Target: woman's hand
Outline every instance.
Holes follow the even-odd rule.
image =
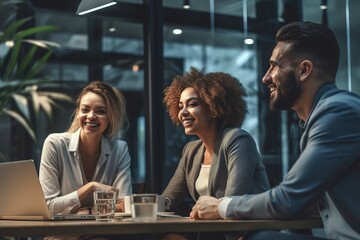
[[[119,189],[112,186],[107,185],[97,182],[89,182],[91,183],[87,183],[92,185],[92,192],[97,191],[112,191],[116,192],[116,196],[119,192]]]
[[[116,188],[111,186],[106,185],[101,183],[95,182],[89,182],[77,190],[78,196],[81,203],[81,205],[83,205],[83,201],[87,198],[87,196],[91,194],[91,196],[94,191],[112,191],[116,192],[116,196],[119,192],[119,189]]]
[[[118,212],[125,212],[124,198],[118,198],[116,202],[116,206],[115,211]]]

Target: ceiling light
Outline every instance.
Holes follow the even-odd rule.
[[[250,45],[254,44],[254,40],[251,38],[246,38],[245,37],[244,42],[246,45]]]
[[[88,13],[102,9],[116,4],[117,2],[113,0],[82,0],[79,5],[77,10],[77,14],[79,15],[83,15]]]
[[[183,8],[185,9],[189,9],[190,7],[190,0],[184,0]]]
[[[173,29],[173,34],[178,35],[182,34],[182,30],[180,29]]]
[[[134,72],[138,72],[140,68],[138,64],[134,64],[132,67],[132,71]]]
[[[109,32],[115,32],[116,30],[116,28],[114,27],[110,27],[109,30]]]

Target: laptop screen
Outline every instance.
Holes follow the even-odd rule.
[[[40,184],[34,162],[31,158],[30,160],[26,160],[0,163],[0,191],[1,195],[0,202],[0,219],[11,219],[34,220],[65,220],[69,219],[73,220],[78,219],[95,219],[95,215],[82,215],[78,214],[64,215],[56,215],[56,217],[52,217],[48,209],[42,189]]]

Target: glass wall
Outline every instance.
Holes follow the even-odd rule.
[[[360,84],[358,80],[360,64],[360,58],[356,55],[359,51],[359,46],[355,43],[359,42],[360,35],[357,30],[360,26],[360,25],[356,11],[360,8],[360,2],[355,0],[335,1],[327,1],[327,5],[320,8],[319,3],[309,0],[303,1],[303,9],[310,9],[307,11],[303,11],[303,19],[309,21],[321,23],[325,21],[328,25],[335,33],[340,44],[341,51],[340,60],[340,64],[337,76],[337,86],[343,89],[347,89],[355,92],[359,94],[360,92]]]
[[[163,0],[162,17],[163,23],[155,26],[156,30],[161,28],[163,49],[158,50],[163,58],[163,79],[157,79],[150,83],[159,86],[168,86],[174,76],[189,70],[191,66],[204,69],[208,72],[221,71],[229,73],[239,79],[246,88],[248,96],[249,113],[242,127],[253,135],[267,167],[272,184],[278,183],[286,171],[296,159],[298,154],[298,141],[301,134],[297,124],[298,118],[291,112],[275,113],[268,110],[268,89],[261,84],[261,79],[268,67],[268,61],[274,44],[275,32],[282,25],[290,21],[306,20],[327,24],[335,31],[341,46],[341,59],[337,81],[338,87],[360,93],[360,84],[357,78],[360,74],[360,61],[358,44],[360,36],[358,31],[360,22],[356,12],[360,4],[358,0],[345,0],[327,1],[326,8],[320,6],[321,1],[299,0],[251,0],[243,1],[229,0],[191,1],[190,9],[183,9],[183,1]],[[147,93],[147,75],[149,60],[145,56],[147,50],[145,30],[149,28],[145,12],[148,6],[140,0],[123,0],[113,7],[83,16],[77,16],[74,1],[65,1],[58,5],[46,4],[46,1],[32,0],[35,25],[52,25],[57,27],[56,31],[35,36],[40,39],[58,42],[61,46],[52,57],[42,72],[42,77],[58,83],[58,90],[67,93],[75,98],[81,88],[89,81],[100,79],[120,89],[126,97],[129,122],[127,130],[122,133],[121,138],[127,141],[132,159],[133,180],[137,182],[146,181],[147,156],[145,149],[149,143],[146,139],[149,109],[148,103],[161,102],[163,96],[159,94],[153,102]],[[56,111],[51,121],[47,121],[45,116],[41,118],[42,123],[37,128],[38,144],[30,143],[34,150],[13,147],[21,140],[25,146],[29,138],[20,137],[26,132],[14,133],[13,128],[21,128],[15,122],[4,116],[0,116],[0,129],[2,136],[0,144],[0,152],[4,155],[3,162],[16,158],[16,151],[27,152],[27,156],[39,161],[43,139],[50,133],[65,131],[69,124],[74,105],[69,104]],[[185,135],[182,128],[173,126],[168,116],[164,112],[157,113],[164,123],[164,129],[153,129],[161,134],[159,143],[163,152],[158,160],[161,175],[160,182],[156,182],[161,190],[165,186],[172,175],[180,158],[183,146],[190,138]],[[244,39],[250,36],[255,42],[246,46]]]

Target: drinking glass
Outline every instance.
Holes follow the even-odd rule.
[[[112,191],[96,191],[93,193],[94,201],[94,207],[96,219],[96,221],[107,222],[111,222],[114,220],[115,212],[116,196],[116,192]]]
[[[157,215],[157,209],[158,207],[157,202],[158,198],[157,194],[153,194],[149,193],[151,194],[135,194],[131,195],[131,212],[133,220],[133,221],[138,222],[149,222],[156,221]]]

